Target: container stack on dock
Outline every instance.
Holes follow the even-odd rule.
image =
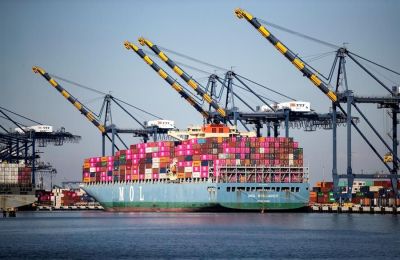
[[[252,137],[212,137],[192,139],[179,142],[165,141],[135,144],[130,146],[130,150],[120,150],[115,156],[87,158],[83,166],[83,179],[84,183],[95,182],[109,182],[145,180],[160,180],[168,178],[167,173],[172,171],[178,179],[186,179],[190,178],[201,179],[209,177],[211,166],[214,170],[213,177],[219,177],[218,168],[226,166],[252,166],[275,167],[303,167],[303,151],[292,138]],[[283,180],[295,182],[297,177],[291,180]],[[301,181],[300,176],[297,181]]]
[[[391,181],[378,181],[366,180],[364,181],[354,181],[353,185],[352,194],[352,198],[351,202],[358,205],[365,206],[386,206],[395,205],[394,196],[393,192],[391,188]],[[328,204],[336,202],[333,196],[333,182],[317,182],[315,187],[313,187],[310,193],[310,204]],[[347,181],[340,181],[338,187],[339,185],[339,192],[343,193],[347,193]],[[400,205],[400,201],[398,198],[397,205]],[[397,186],[400,188],[400,181]]]

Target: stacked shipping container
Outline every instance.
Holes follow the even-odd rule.
[[[372,206],[377,199],[394,197],[392,193],[390,181],[373,181],[367,180],[365,181],[355,181],[353,185],[352,199],[351,202],[357,204],[368,206]],[[335,201],[333,194],[333,182],[317,182],[315,186],[310,193],[310,203],[316,203],[323,204],[334,203]],[[340,192],[347,193],[347,182],[339,182],[339,188]],[[400,189],[400,180],[397,185],[397,188]]]
[[[18,186],[22,185],[27,186],[31,185],[32,181],[32,179],[31,168],[27,168],[24,164],[2,163],[0,165],[0,185],[16,185]]]
[[[132,145],[129,150],[122,150],[117,152],[116,156],[90,158],[85,160],[83,167],[83,182],[108,182],[138,180],[153,180],[166,179],[169,171],[175,174],[178,179],[195,178],[208,178],[211,167],[214,167],[214,176],[218,177],[218,168],[226,166],[250,166],[283,167],[303,167],[303,151],[292,138],[252,137],[233,137],[227,138],[214,137],[193,139],[177,142],[165,141]]]

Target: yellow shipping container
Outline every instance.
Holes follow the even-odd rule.
[[[170,162],[170,157],[160,157],[160,163],[166,163]]]
[[[193,161],[193,165],[194,167],[201,166],[201,161]]]

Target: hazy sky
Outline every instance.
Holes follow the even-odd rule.
[[[239,74],[301,100],[310,101],[313,109],[321,113],[329,112],[330,101],[304,77],[244,20],[237,19],[233,12],[236,7],[241,7],[255,16],[305,34],[339,45],[346,43],[351,51],[400,72],[399,55],[400,30],[399,1],[202,1],[2,1],[0,3],[0,85],[1,89],[0,102],[2,106],[59,129],[62,125],[69,131],[83,137],[80,143],[42,149],[42,159],[54,165],[58,171],[57,180],[80,180],[83,158],[101,155],[101,136],[97,128],[92,125],[68,102],[41,77],[33,73],[31,67],[36,64],[51,73],[102,91],[107,92],[132,104],[167,119],[175,120],[177,127],[184,128],[190,124],[202,124],[201,116],[172,90],[157,74],[134,53],[125,49],[123,43],[126,39],[136,43],[139,36],[143,36],[162,46],[221,67],[232,68]],[[311,182],[331,178],[331,132],[322,129],[312,133],[292,129],[291,134],[304,149],[305,164],[310,166]],[[272,32],[291,49],[307,60],[318,54],[335,51],[331,48],[270,28]],[[353,144],[353,168],[355,172],[374,172],[384,170],[383,165],[355,133]],[[350,89],[354,90],[357,95],[387,95],[386,91],[348,60],[347,64]],[[61,85],[97,113],[101,107],[100,95],[60,81]],[[383,110],[376,109],[376,105],[360,105],[380,132],[386,136],[388,121]],[[343,174],[346,170],[344,134],[346,130],[342,126],[339,132],[339,170]],[[122,115],[121,110],[114,110],[113,121],[120,127],[139,127],[135,122]],[[328,74],[334,55],[310,63],[323,73]],[[386,73],[381,79],[390,86],[399,84],[400,78]],[[188,69],[187,71],[203,84],[207,75]],[[176,57],[176,60],[213,72],[213,69]],[[359,124],[373,143],[378,144],[364,124]],[[243,94],[253,106],[260,105],[260,101]],[[264,95],[280,101],[287,101],[264,91]],[[386,152],[382,145],[376,145],[382,155]],[[160,65],[167,68],[159,59],[153,58]],[[138,141],[132,138],[126,141],[131,144]],[[140,115],[139,120],[151,119]],[[141,113],[130,110],[137,116]]]

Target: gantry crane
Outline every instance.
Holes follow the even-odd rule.
[[[398,172],[399,168],[399,159],[397,155],[397,147],[398,145],[397,134],[394,134],[392,140],[392,148],[386,143],[367,118],[358,107],[355,103],[376,103],[382,107],[388,107],[392,109],[392,123],[393,133],[397,133],[397,115],[399,112],[399,106],[400,100],[398,88],[396,93],[386,86],[354,58],[347,49],[341,48],[338,50],[334,65],[335,66],[337,57],[340,59],[338,70],[338,80],[342,73],[346,77],[344,62],[344,56],[348,56],[369,75],[388,91],[392,95],[389,97],[383,97],[375,98],[354,96],[352,91],[348,89],[347,83],[347,79],[344,80],[346,89],[344,93],[338,93],[339,80],[337,83],[336,92],[329,89],[327,84],[322,81],[310,68],[309,65],[302,60],[293,52],[281,42],[264,26],[260,23],[258,19],[243,9],[237,8],[235,11],[236,16],[240,19],[244,18],[265,38],[316,86],[332,101],[333,114],[333,164],[332,173],[334,184],[334,190],[336,197],[338,190],[338,182],[339,178],[347,178],[348,182],[348,189],[347,198],[351,198],[352,187],[354,178],[390,179],[396,196],[399,196],[397,189]],[[390,172],[390,174],[353,174],[351,162],[351,129],[352,125],[368,145]],[[337,170],[337,144],[336,125],[337,108],[340,109],[347,118],[347,173],[344,175],[338,175]],[[392,168],[387,164],[390,160],[381,156],[361,130],[360,130],[352,119],[351,110],[353,105],[369,126],[390,152],[392,156],[393,166]],[[346,103],[347,108],[346,111],[341,107],[340,103]]]
[[[100,122],[92,111],[83,105],[78,99],[73,96],[66,90],[53,78],[43,69],[34,65],[33,72],[38,73],[41,75],[65,98],[79,111],[95,126],[96,126],[101,133],[102,137],[102,155],[105,156],[105,138],[107,138],[111,143],[112,154],[114,155],[115,149],[119,150],[119,147],[115,143],[115,136],[119,139],[126,149],[128,149],[128,147],[123,141],[118,134],[120,133],[129,134],[133,134],[137,137],[142,137],[145,143],[148,139],[151,134],[155,137],[158,131],[164,131],[161,129],[147,128],[139,121],[134,117],[124,108],[115,99],[112,95],[108,94],[105,97],[106,110],[106,114],[108,113],[110,106],[111,99],[113,101],[122,109],[142,127],[141,129],[121,129],[117,128],[114,124],[107,125],[107,115],[106,115],[104,124]],[[110,138],[109,133],[112,133]]]
[[[216,105],[218,102],[213,98],[217,80],[223,87],[227,89],[225,109],[227,111],[229,95],[237,98],[250,109],[251,112],[243,112],[234,107],[227,113],[225,118],[229,123],[232,119],[235,126],[239,120],[248,131],[247,124],[255,125],[257,136],[261,136],[261,130],[263,124],[267,124],[268,130],[268,136],[270,136],[270,125],[273,124],[274,136],[278,137],[278,128],[281,122],[284,122],[285,128],[285,136],[289,138],[289,127],[302,127],[307,131],[313,131],[318,127],[325,128],[329,128],[332,124],[330,113],[326,114],[319,114],[315,112],[303,113],[297,113],[289,110],[281,111],[276,111],[259,95],[250,87],[243,82],[244,78],[232,71],[227,71],[223,81],[216,75],[210,75],[207,87],[204,91],[206,94],[210,85],[211,87],[209,95]],[[258,111],[250,105],[241,97],[233,91],[233,81],[234,77],[246,90],[252,94],[264,104],[270,108],[271,112],[264,112]],[[144,51],[135,45],[129,42],[125,42],[125,48],[133,50],[176,90],[175,86],[180,86],[177,82],[154,62]],[[138,39],[144,45],[152,46],[153,52],[169,65],[179,75],[181,70],[184,76],[185,75],[184,79],[188,79],[187,73],[184,73],[183,69],[179,67],[158,47],[149,41],[142,38]],[[337,119],[337,123],[344,123],[344,118],[342,114],[338,114]],[[216,113],[211,110],[211,103],[209,113],[211,116]],[[204,110],[196,108],[199,112]],[[275,91],[275,93],[282,94]],[[198,107],[201,108],[200,104]]]
[[[32,173],[32,185],[35,186],[36,182],[35,174],[38,172],[43,174],[43,167],[37,164],[36,160],[40,158],[36,151],[37,143],[39,144],[39,147],[43,147],[48,144],[52,144],[55,146],[60,146],[67,142],[78,142],[81,137],[65,131],[63,127],[60,130],[48,132],[38,132],[23,127],[21,123],[18,122],[9,115],[7,113],[17,116],[40,125],[44,125],[43,124],[9,110],[3,107],[0,107],[0,113],[4,116],[3,118],[11,122],[20,131],[10,131],[0,124],[0,128],[4,131],[0,133],[0,162],[18,163],[23,160],[25,165],[31,167]]]

